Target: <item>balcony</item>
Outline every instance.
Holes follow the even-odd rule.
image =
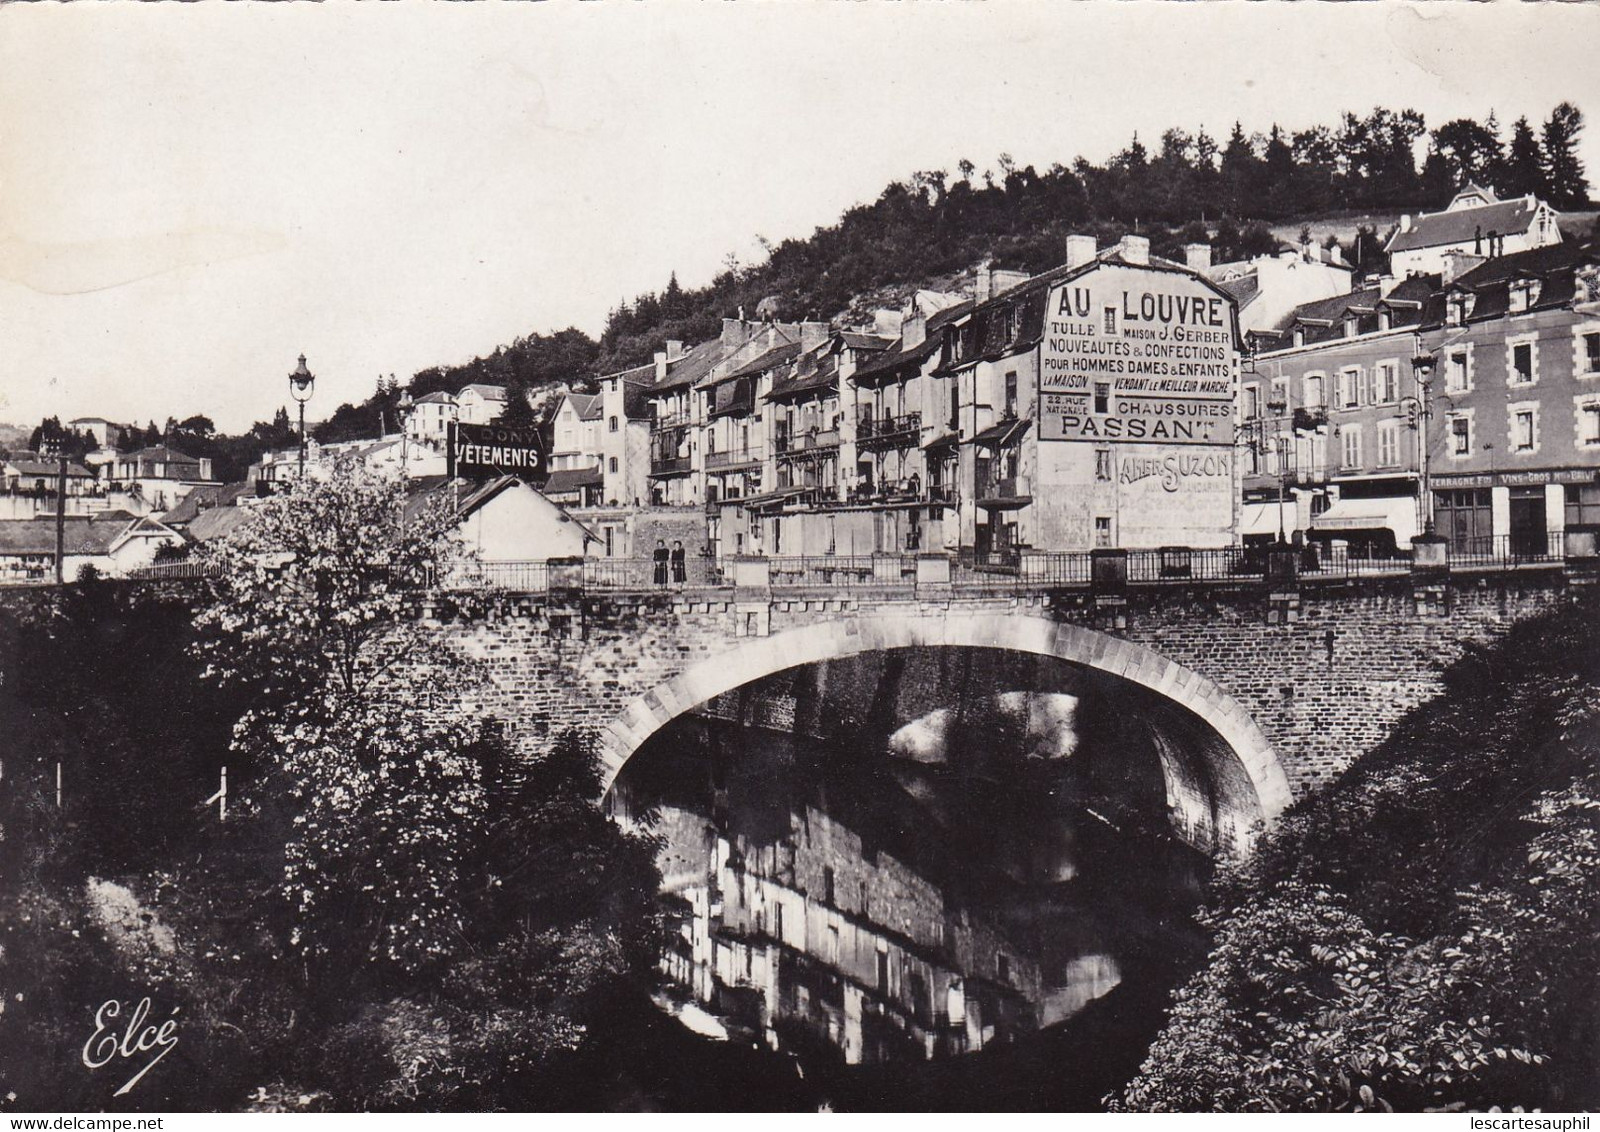
[[[691,470],[691,458],[687,456],[669,456],[652,454],[649,475],[657,477],[664,477],[688,474]]]
[[[876,418],[866,415],[859,417],[857,427],[857,443],[859,448],[866,450],[914,446],[920,440],[921,412],[912,412],[901,415]]]
[[[953,506],[956,502],[956,488],[954,484],[930,484],[927,490],[927,497],[930,502],[939,503]]]
[[[1293,430],[1299,432],[1310,432],[1325,427],[1328,423],[1328,416],[1326,408],[1322,406],[1298,407],[1293,410],[1292,424]]]
[[[1014,509],[1028,505],[1032,500],[1030,479],[1024,476],[984,477],[979,480],[977,491],[977,504],[982,507],[997,509]]]
[[[792,436],[781,432],[776,436],[776,450],[779,457],[794,457],[838,448],[840,436],[838,430],[817,431],[814,430]]]
[[[762,456],[759,451],[748,449],[737,449],[725,451],[708,453],[705,459],[706,470],[711,471],[759,465],[762,461]]]

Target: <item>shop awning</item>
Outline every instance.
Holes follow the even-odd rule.
[[[1416,498],[1410,496],[1360,499],[1341,499],[1312,520],[1312,529],[1336,537],[1345,532],[1388,529],[1393,532],[1397,546],[1404,547],[1419,533]]]
[[[1259,503],[1247,502],[1242,505],[1240,528],[1240,536],[1257,536],[1270,535],[1275,537],[1280,532],[1280,504],[1276,501]],[[1294,532],[1296,520],[1296,502],[1291,499],[1282,503],[1282,530],[1287,533]]]
[[[980,432],[972,438],[976,444],[1000,448],[1019,442],[1031,423],[1028,419],[1004,421]]]

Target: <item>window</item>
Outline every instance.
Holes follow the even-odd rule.
[[[1008,371],[1005,376],[1005,417],[1014,418],[1017,414],[1018,380],[1016,371]]]
[[[1473,308],[1473,297],[1470,293],[1458,292],[1449,296],[1447,303],[1447,323],[1452,326],[1463,326],[1470,315]]]
[[[1447,427],[1449,438],[1449,451],[1452,456],[1467,456],[1471,454],[1471,418],[1465,414],[1451,414],[1447,419]]]
[[[1112,478],[1112,468],[1111,453],[1109,449],[1097,449],[1095,453],[1095,480],[1102,482],[1109,482]]]
[[[619,421],[617,416],[613,415],[609,418],[609,431],[613,433],[619,431]]]
[[[1509,307],[1511,314],[1527,312],[1538,299],[1540,292],[1540,286],[1537,280],[1525,279],[1514,281],[1511,286],[1509,300]]]
[[[1448,356],[1446,364],[1446,391],[1450,393],[1465,392],[1471,390],[1470,369],[1470,353],[1466,350],[1454,350]]]
[[[1259,389],[1256,384],[1248,384],[1243,387],[1244,399],[1243,411],[1245,420],[1257,420],[1260,416]]]
[[[1537,416],[1537,405],[1533,403],[1516,403],[1508,406],[1509,436],[1511,451],[1520,454],[1530,454],[1537,451],[1538,443]]]
[[[1600,374],[1600,331],[1589,331],[1581,334],[1580,343],[1578,372],[1590,376]]]
[[[1104,308],[1103,328],[1104,334],[1113,335],[1117,333],[1117,308],[1114,306],[1108,306]]]
[[[1600,446],[1600,401],[1591,400],[1579,404],[1577,417],[1578,435],[1579,443],[1584,446]]]
[[[1352,425],[1341,428],[1342,450],[1342,459],[1341,468],[1346,469],[1359,469],[1362,465],[1362,432],[1359,426]]]
[[[1097,381],[1094,385],[1094,407],[1093,411],[1097,414],[1107,414],[1110,410],[1109,404],[1110,388],[1110,383]]]
[[[1349,338],[1357,336],[1358,332],[1358,319],[1352,315],[1348,315],[1344,318],[1343,325],[1343,331],[1344,337]]]
[[[1536,383],[1537,377],[1535,344],[1532,338],[1510,339],[1507,345],[1507,385],[1530,385]]]
[[[614,556],[614,542],[615,528],[608,526],[604,528],[605,542],[605,556],[610,557]]]
[[[1010,983],[1010,964],[1009,957],[1003,953],[997,954],[997,963],[996,967],[998,980],[1002,983]]]
[[[1096,516],[1095,521],[1095,547],[1100,548],[1109,548],[1112,544],[1112,530],[1110,516]]]
[[[1359,387],[1361,375],[1360,367],[1350,367],[1341,371],[1339,376],[1340,390],[1340,405],[1345,408],[1354,408],[1359,406]]]
[[[959,425],[959,387],[957,382],[952,378],[950,392],[950,408],[949,427],[956,430]]]
[[[824,902],[831,907],[835,901],[835,874],[832,867],[824,867]]]
[[[1289,398],[1289,378],[1275,378],[1271,384],[1271,393],[1269,407],[1274,414],[1281,415],[1287,413]]]
[[[1583,485],[1567,485],[1566,491],[1565,509],[1566,513],[1565,524],[1568,528],[1579,526],[1600,526],[1600,484],[1587,484]]]
[[[1395,421],[1383,421],[1377,427],[1377,462],[1380,467],[1395,467],[1400,464],[1399,423]]]
[[[1322,374],[1308,374],[1304,380],[1304,403],[1307,408],[1321,408],[1326,404],[1324,390],[1324,378]]]
[[[609,460],[609,469],[610,473],[615,474],[618,472],[619,464],[617,457],[611,457]]]
[[[1399,371],[1397,362],[1390,361],[1377,364],[1374,369],[1374,402],[1382,404],[1395,403],[1399,398]]]

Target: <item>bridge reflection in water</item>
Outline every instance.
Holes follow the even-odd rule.
[[[1176,740],[1121,681],[1048,660],[974,648],[873,654],[791,670],[723,696],[662,730],[630,761],[612,792],[613,811],[626,820],[653,824],[673,930],[660,964],[668,987],[663,1003],[695,1030],[793,1052],[806,1062],[854,1065],[947,1058],[1014,1043],[1071,1018],[1129,978],[1168,977],[1199,944],[1190,916],[1207,860],[1175,837],[1168,820],[1163,755]]]

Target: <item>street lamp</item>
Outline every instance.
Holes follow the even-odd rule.
[[[1437,364],[1435,356],[1424,349],[1419,335],[1415,340],[1415,355],[1410,359],[1418,390],[1419,470],[1423,500],[1422,511],[1424,537],[1430,540],[1434,537],[1433,503],[1429,474],[1429,425],[1431,410],[1429,393],[1431,381]]]
[[[306,448],[305,405],[312,395],[315,377],[308,369],[305,355],[301,354],[295,371],[288,375],[293,399],[299,404],[299,431],[300,435],[299,456],[299,477],[303,481],[305,474]]]

